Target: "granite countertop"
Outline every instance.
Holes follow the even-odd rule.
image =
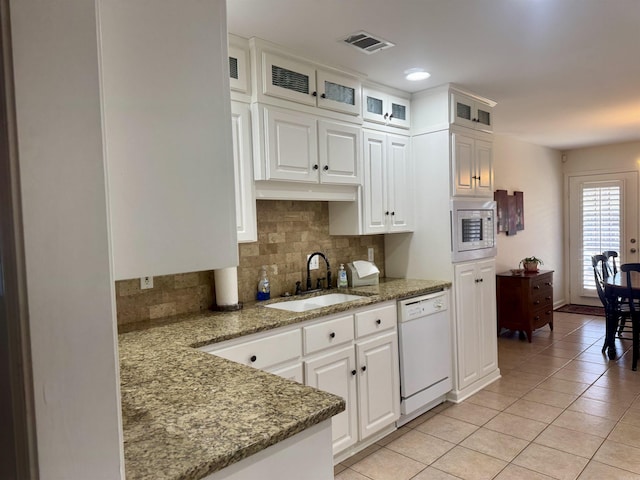
[[[319,423],[344,410],[345,404],[342,398],[197,350],[197,347],[385,301],[433,292],[451,286],[450,282],[423,280],[381,279],[380,285],[347,289],[343,292],[366,296],[360,300],[299,313],[273,309],[254,303],[237,312],[205,312],[171,317],[151,325],[140,324],[121,327],[119,338],[120,373],[126,475],[128,480],[145,479],[197,480]]]

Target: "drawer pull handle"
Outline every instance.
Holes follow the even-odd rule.
[[[335,332],[331,332],[329,335],[329,337],[333,339],[333,337],[334,339],[336,335]]]
[[[377,319],[375,323],[378,325],[380,325],[382,323],[381,319]]]
[[[362,366],[361,369],[364,373],[367,369],[367,368],[366,366]]]
[[[357,373],[357,372],[355,369],[351,371],[351,373],[354,377]]]
[[[253,355],[250,357],[250,361],[253,362],[251,363],[256,362],[257,358],[257,356],[256,355]]]

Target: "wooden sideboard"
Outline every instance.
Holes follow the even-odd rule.
[[[519,330],[521,337],[525,332],[530,343],[532,340],[532,332],[548,324],[553,331],[553,270],[542,270],[536,273],[526,273],[514,276],[511,272],[496,274],[498,334],[504,328],[514,331]]]

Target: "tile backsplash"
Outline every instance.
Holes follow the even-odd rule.
[[[306,256],[318,250],[326,255],[330,263],[334,287],[339,265],[354,260],[366,260],[369,246],[374,249],[375,262],[384,278],[384,235],[352,236],[329,236],[328,202],[257,200],[258,242],[239,244],[238,293],[240,303],[255,300],[259,271],[262,265],[267,265],[271,286],[271,297],[276,297],[287,291],[294,293],[296,281],[300,281],[304,290],[306,282]],[[116,281],[116,301],[118,324],[124,324],[155,319],[178,314],[196,312],[211,308],[215,303],[213,270],[154,277],[154,288],[141,291],[139,279]],[[315,287],[317,277],[326,277],[326,266],[320,257],[318,270],[312,271],[312,282]]]
[[[354,260],[366,260],[368,247],[374,248],[375,262],[384,277],[384,235],[352,236],[329,236],[329,215],[328,202],[287,201],[277,201],[257,200],[258,242],[239,245],[240,261],[238,271],[239,301],[246,302],[254,300],[256,292],[260,267],[265,264],[268,268],[272,299],[287,291],[294,293],[296,281],[301,281],[304,290],[306,282],[306,269],[307,255],[319,251],[326,255],[330,263],[334,287],[339,265]],[[318,270],[311,271],[314,288],[318,277],[326,277],[326,267],[323,261],[320,257]]]

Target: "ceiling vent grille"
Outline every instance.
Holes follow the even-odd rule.
[[[344,42],[367,54],[372,54],[385,49],[395,46],[396,45],[379,37],[374,36],[364,31],[360,31],[349,35],[343,39]]]

